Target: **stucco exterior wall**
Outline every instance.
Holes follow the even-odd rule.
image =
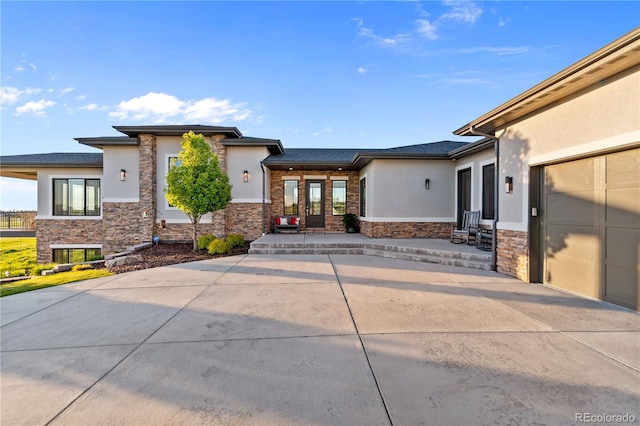
[[[602,82],[598,85],[528,117],[496,132],[500,139],[500,155],[499,182],[503,187],[505,176],[514,177],[514,188],[511,194],[500,191],[500,221],[498,228],[526,232],[528,220],[528,195],[529,191],[528,172],[530,165],[547,164],[613,149],[640,143],[640,110],[638,100],[640,96],[640,67],[636,67],[619,76]]]
[[[260,166],[260,162],[270,155],[266,147],[240,147],[232,146],[227,148],[227,162],[228,174],[232,186],[232,192],[233,202],[238,203],[262,203],[262,171]],[[243,182],[244,174],[244,170],[248,171],[249,182]]]
[[[451,222],[455,215],[454,211],[455,199],[450,195],[454,192],[455,178],[451,160],[384,160],[372,160],[366,169],[368,194],[367,203],[367,214],[366,221]],[[425,190],[425,182],[427,178],[431,181],[429,190]]]
[[[102,197],[104,202],[139,202],[139,189],[140,185],[139,178],[139,150],[138,146],[106,146],[103,150],[103,166]],[[126,172],[126,177],[124,181],[120,181],[120,172],[123,168]]]

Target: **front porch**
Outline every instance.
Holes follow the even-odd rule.
[[[426,239],[418,238],[402,239],[370,238],[361,234],[335,233],[301,233],[299,234],[267,234],[251,243],[249,254],[331,254],[340,255],[359,254],[414,261],[487,270],[491,270],[492,256],[490,252],[480,250],[474,246],[465,244],[454,244],[446,239]]]

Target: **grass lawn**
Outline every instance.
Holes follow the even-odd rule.
[[[114,274],[105,269],[91,269],[93,270],[74,271],[64,272],[46,276],[36,277],[12,283],[3,284],[0,288],[0,297],[24,292],[78,281],[92,279],[112,275]]]
[[[0,238],[0,272],[2,278],[6,277],[6,272],[10,272],[10,276],[21,276],[26,274],[24,269],[31,268],[36,265],[36,237],[8,238]]]

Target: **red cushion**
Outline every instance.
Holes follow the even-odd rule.
[[[291,217],[293,218],[290,218],[290,224],[293,225],[298,225],[299,218],[295,217]]]
[[[276,225],[281,225],[280,218],[281,217],[276,217],[275,221]]]

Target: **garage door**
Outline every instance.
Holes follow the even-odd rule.
[[[626,151],[548,166],[544,168],[544,264],[543,279],[545,283],[587,296],[605,300],[634,309],[640,310],[640,149]]]

